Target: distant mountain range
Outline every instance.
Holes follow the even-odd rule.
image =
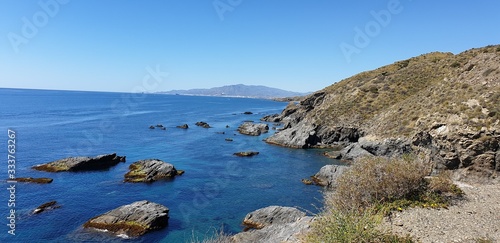
[[[235,97],[262,98],[270,99],[273,98],[278,98],[300,96],[306,95],[308,93],[303,93],[288,91],[285,90],[258,85],[248,85],[239,84],[235,85],[229,85],[220,87],[216,87],[208,89],[199,89],[179,90],[175,90],[160,92],[158,93],[167,94],[187,95],[208,96]]]

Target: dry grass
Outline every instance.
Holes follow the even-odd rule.
[[[222,229],[218,230],[214,230],[214,234],[211,236],[204,239],[201,239],[193,234],[190,241],[188,242],[193,243],[234,243],[234,242],[231,235],[227,234]]]
[[[325,208],[313,224],[310,232],[304,237],[303,242],[414,242],[409,236],[401,237],[388,232],[384,232],[377,228],[382,219],[393,211],[400,211],[405,208],[417,206],[426,207],[446,207],[450,201],[449,195],[460,195],[461,191],[451,182],[450,175],[445,173],[429,180],[425,178],[430,172],[432,165],[417,156],[407,155],[400,158],[367,157],[356,160],[348,171],[344,172],[337,181],[338,185],[334,192],[325,195]]]
[[[313,117],[322,124],[329,126],[358,126],[365,132],[382,137],[412,136],[417,129],[429,129],[434,122],[447,123],[450,116],[454,115],[460,118],[456,122],[465,126],[478,129],[492,126],[500,117],[498,110],[500,87],[500,53],[496,51],[500,46],[490,46],[478,49],[474,49],[455,55],[448,53],[431,53],[412,58],[359,74],[329,86],[322,91],[327,93],[324,104],[315,110]],[[479,107],[473,109],[462,104],[471,99],[479,100]],[[490,110],[490,114],[484,114],[480,111],[484,108]]]
[[[328,197],[326,203],[331,207],[343,211],[361,211],[376,204],[390,202],[408,197],[415,194],[422,189],[425,183],[424,177],[430,173],[432,165],[415,156],[406,155],[401,158],[386,158],[382,157],[370,158],[362,158],[355,161],[351,168],[340,177],[337,182],[337,189],[335,193]]]

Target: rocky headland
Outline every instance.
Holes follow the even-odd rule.
[[[279,116],[270,116],[265,119],[284,123],[283,129],[267,139],[267,143],[296,148],[326,148],[340,145],[346,148],[334,154],[335,158],[347,160],[362,156],[389,156],[412,152],[425,153],[429,160],[435,161],[437,169],[460,169],[471,176],[488,177],[495,177],[500,169],[500,106],[500,46],[489,46],[483,48],[473,49],[457,54],[435,52],[412,58],[353,76],[305,97],[300,102],[291,102]]]

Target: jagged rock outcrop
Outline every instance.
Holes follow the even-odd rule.
[[[244,123],[238,127],[238,132],[245,135],[256,136],[258,136],[262,134],[262,133],[266,133],[269,131],[269,127],[267,124],[261,123],[246,122]]]
[[[324,165],[320,170],[320,171],[313,176],[311,176],[313,182],[318,185],[332,189],[336,187],[336,183],[337,179],[341,176],[348,167],[347,166],[331,165]]]
[[[500,45],[473,49],[458,54],[434,52],[398,62],[374,70],[361,73],[336,83],[322,90],[304,97],[298,102],[290,102],[280,115],[272,118],[283,122],[283,129],[266,139],[268,143],[295,148],[307,148],[337,146],[341,145],[346,146],[342,153],[335,153],[335,158],[350,159],[362,156],[393,156],[411,152],[424,152],[430,160],[437,162],[436,169],[453,169],[462,168],[483,176],[494,176],[500,165],[498,157],[499,150],[500,116]]]
[[[86,222],[83,226],[85,228],[91,228],[108,231],[116,235],[120,235],[130,237],[134,237],[142,235],[148,232],[166,227],[168,223],[169,215],[169,209],[163,205],[143,200],[119,207],[115,209],[93,218]]]
[[[82,171],[99,170],[106,169],[116,165],[121,162],[125,162],[126,156],[117,156],[115,152],[114,154],[101,155],[94,157],[71,157],[55,161],[40,165],[32,166],[33,169],[42,171],[51,172],[71,171],[72,172]]]
[[[281,122],[281,118],[280,114],[270,114],[272,115],[267,115],[263,117],[260,119],[261,121],[270,122]]]
[[[495,131],[489,131],[485,129],[478,131],[468,131],[452,125],[438,124],[434,128],[427,132],[421,132],[415,135],[412,142],[414,146],[416,146],[421,150],[426,152],[437,162],[437,169],[458,169],[465,168],[470,172],[477,175],[483,175],[492,176],[499,169],[500,159],[498,155],[500,152],[500,134]]]
[[[243,222],[244,225],[254,229],[244,232],[238,233],[232,237],[233,241],[237,243],[264,242],[298,242],[300,235],[305,233],[309,229],[310,225],[314,219],[303,212],[295,208],[287,207],[271,206],[269,207],[263,208],[247,214]]]
[[[160,160],[156,159],[145,159],[147,160],[142,160],[132,163],[129,167],[129,172],[124,175],[125,179],[123,180],[126,182],[152,182],[163,179],[167,179],[172,178],[183,173],[183,171],[177,170],[172,164],[164,162]]]

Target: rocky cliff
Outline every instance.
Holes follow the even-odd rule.
[[[500,45],[473,49],[457,54],[437,52],[426,54],[359,74],[341,81],[305,97],[300,102],[291,102],[276,119],[284,123],[284,129],[267,139],[268,143],[297,148],[344,146],[350,146],[350,150],[339,153],[339,157],[350,157],[349,151],[356,151],[357,154],[390,155],[403,153],[415,150],[422,152],[435,162],[438,169],[450,169],[467,168],[466,172],[478,172],[482,175],[494,176],[500,169]]]

